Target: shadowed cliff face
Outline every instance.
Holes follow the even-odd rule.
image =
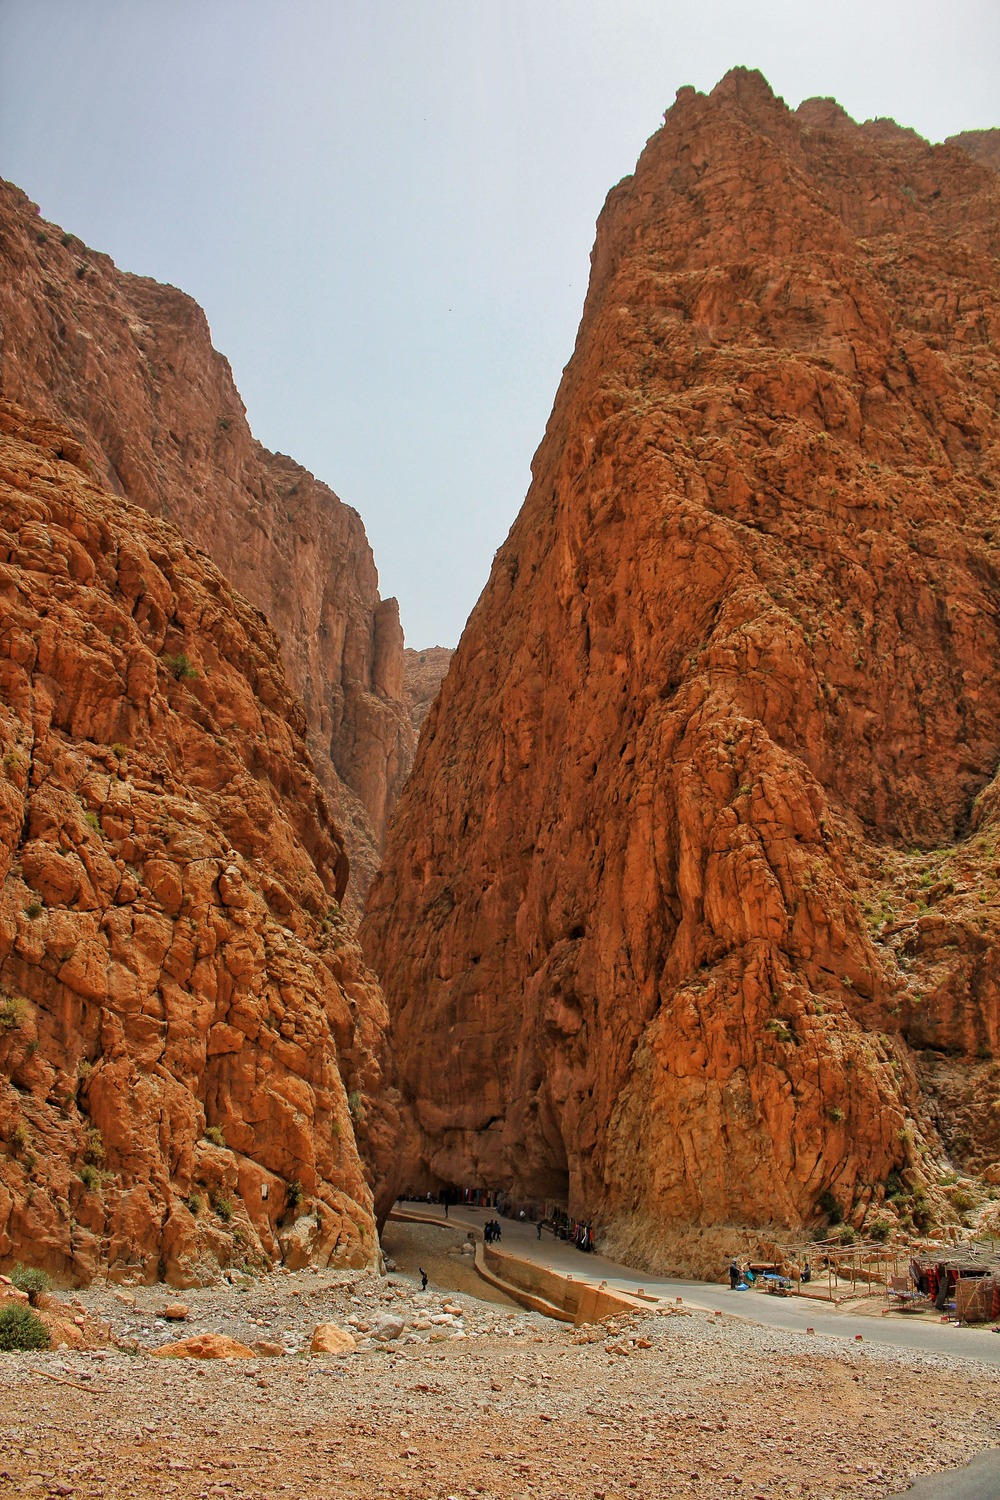
[[[174,288],[118,271],[113,262],[44,220],[19,189],[0,182],[0,392],[35,411],[69,423],[105,481],[134,502],[176,524],[270,620],[278,635],[288,679],[307,707],[310,746],[320,778],[346,833],[352,868],[348,905],[359,902],[378,862],[387,817],[412,762],[415,737],[403,697],[403,638],[395,600],[380,601],[375,563],[359,515],[299,465],[253,441],[228,362],[213,349],[205,316],[195,302]]]
[[[403,1179],[508,1184],[521,1194],[557,1196],[604,1226],[607,1244],[651,1264],[671,1261],[670,1230],[694,1225],[815,1223],[826,1192],[857,1220],[895,1168],[916,1184],[942,1149],[925,1060],[950,1049],[986,1100],[972,1157],[1000,1157],[995,1058],[1000,1024],[995,776],[1000,750],[1000,398],[997,175],[953,146],[934,148],[888,121],[858,127],[831,101],[810,101],[792,114],[757,74],[737,71],[706,97],[684,89],[635,169],[610,195],[599,224],[582,327],[533,467],[533,483],[425,725],[414,771],[392,822],[383,870],[371,891],[361,939],[386,988],[410,1117]]]
[[[175,531],[94,482],[86,452],[67,430],[0,402],[0,1085],[0,1264],[18,1258],[82,1281],[98,1271],[187,1285],[218,1276],[218,1265],[287,1261],[366,1265],[378,1256],[372,1184],[389,1170],[394,1115],[385,1077],[385,1007],[340,914],[348,861],[305,749],[305,715],[281,674],[275,634],[208,560]]]

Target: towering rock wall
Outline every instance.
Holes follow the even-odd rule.
[[[179,1286],[212,1279],[220,1265],[288,1261],[362,1265],[378,1257],[372,1185],[388,1170],[393,1122],[385,1075],[386,1010],[340,915],[349,862],[308,758],[305,715],[282,675],[277,640],[269,625],[175,529],[95,483],[84,446],[66,429],[0,402],[0,1265],[20,1258],[80,1281],[104,1267],[113,1278],[165,1276]]]
[[[708,98],[686,88],[601,214],[581,331],[533,467],[533,482],[430,713],[361,929],[387,995],[410,1119],[402,1180],[507,1185],[524,1196],[559,1198],[603,1227],[606,1244],[649,1264],[670,1264],[684,1231],[711,1224],[810,1226],[836,1205],[858,1222],[893,1180],[917,1196],[945,1148],[972,1165],[1000,1157],[1000,909],[996,857],[1000,739],[1000,225],[997,175],[953,145],[935,148],[888,121],[857,126],[830,100],[788,110],[757,74],[735,71]],[[934,1090],[938,1066],[949,1066],[947,1110]]]
[[[0,182],[0,393],[38,412],[70,423],[103,480],[134,502],[176,524],[270,620],[278,633],[288,679],[307,707],[310,746],[318,773],[347,834],[352,861],[351,901],[361,896],[378,862],[386,821],[411,764],[415,738],[402,695],[403,639],[395,600],[380,601],[375,565],[360,516],[300,466],[254,442],[227,361],[213,349],[205,314],[189,297],[171,287],[120,272],[110,259],[40,218],[33,204],[14,186]]]

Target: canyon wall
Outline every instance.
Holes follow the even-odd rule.
[[[829,99],[788,110],[757,73],[735,70],[707,97],[685,88],[600,217],[581,329],[533,469],[533,482],[427,719],[360,933],[391,1009],[408,1125],[399,1182],[504,1185],[521,1197],[559,1199],[600,1227],[604,1245],[641,1263],[669,1266],[682,1236],[712,1225],[813,1227],[842,1212],[857,1225],[891,1193],[903,1226],[947,1160],[977,1169],[1000,1157],[1000,782],[1000,308],[998,175],[954,145],[934,147],[888,120],[857,126]]]
[[[386,821],[412,762],[415,738],[403,695],[403,640],[396,601],[379,599],[376,568],[360,516],[298,464],[255,443],[227,361],[213,348],[205,315],[193,300],[174,288],[121,272],[111,260],[43,219],[21,190],[0,181],[0,394],[70,426],[104,482],[135,503],[175,524],[271,622],[277,632],[289,682],[306,704],[309,742],[316,769],[346,834],[353,867],[347,904],[358,903],[378,863]]]
[[[308,758],[304,711],[283,677],[275,633],[207,558],[169,526],[95,480],[92,447],[61,426],[0,401],[0,1170],[0,1263],[21,1259],[80,1282],[103,1270],[114,1279],[167,1279],[179,1286],[212,1280],[222,1265],[372,1264],[379,1256],[372,1186],[388,1172],[395,1127],[387,1083],[384,1003],[340,912],[348,875],[348,857]],[[291,467],[272,460],[285,484]]]

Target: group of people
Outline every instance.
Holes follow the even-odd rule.
[[[501,1242],[501,1224],[495,1219],[486,1222],[484,1229],[484,1241],[489,1244]]]

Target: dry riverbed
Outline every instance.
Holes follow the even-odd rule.
[[[904,1488],[912,1475],[963,1463],[983,1448],[1000,1445],[1000,1374],[969,1362],[760,1328],[730,1316],[659,1311],[580,1331],[454,1291],[420,1293],[410,1276],[300,1272],[184,1292],[189,1318],[176,1324],[156,1316],[176,1297],[160,1288],[93,1288],[80,1295],[85,1307],[112,1322],[120,1349],[0,1356],[0,1495],[112,1500],[164,1495],[182,1500],[282,1500],[286,1497],[475,1497],[479,1500],[692,1496],[704,1500],[886,1496]],[[286,1348],[284,1356],[231,1361],[169,1361],[149,1358],[151,1348],[200,1329]],[[308,1355],[312,1329],[325,1320],[354,1329],[359,1352],[341,1357]],[[402,1336],[385,1342],[368,1335],[387,1314],[403,1322]]]

